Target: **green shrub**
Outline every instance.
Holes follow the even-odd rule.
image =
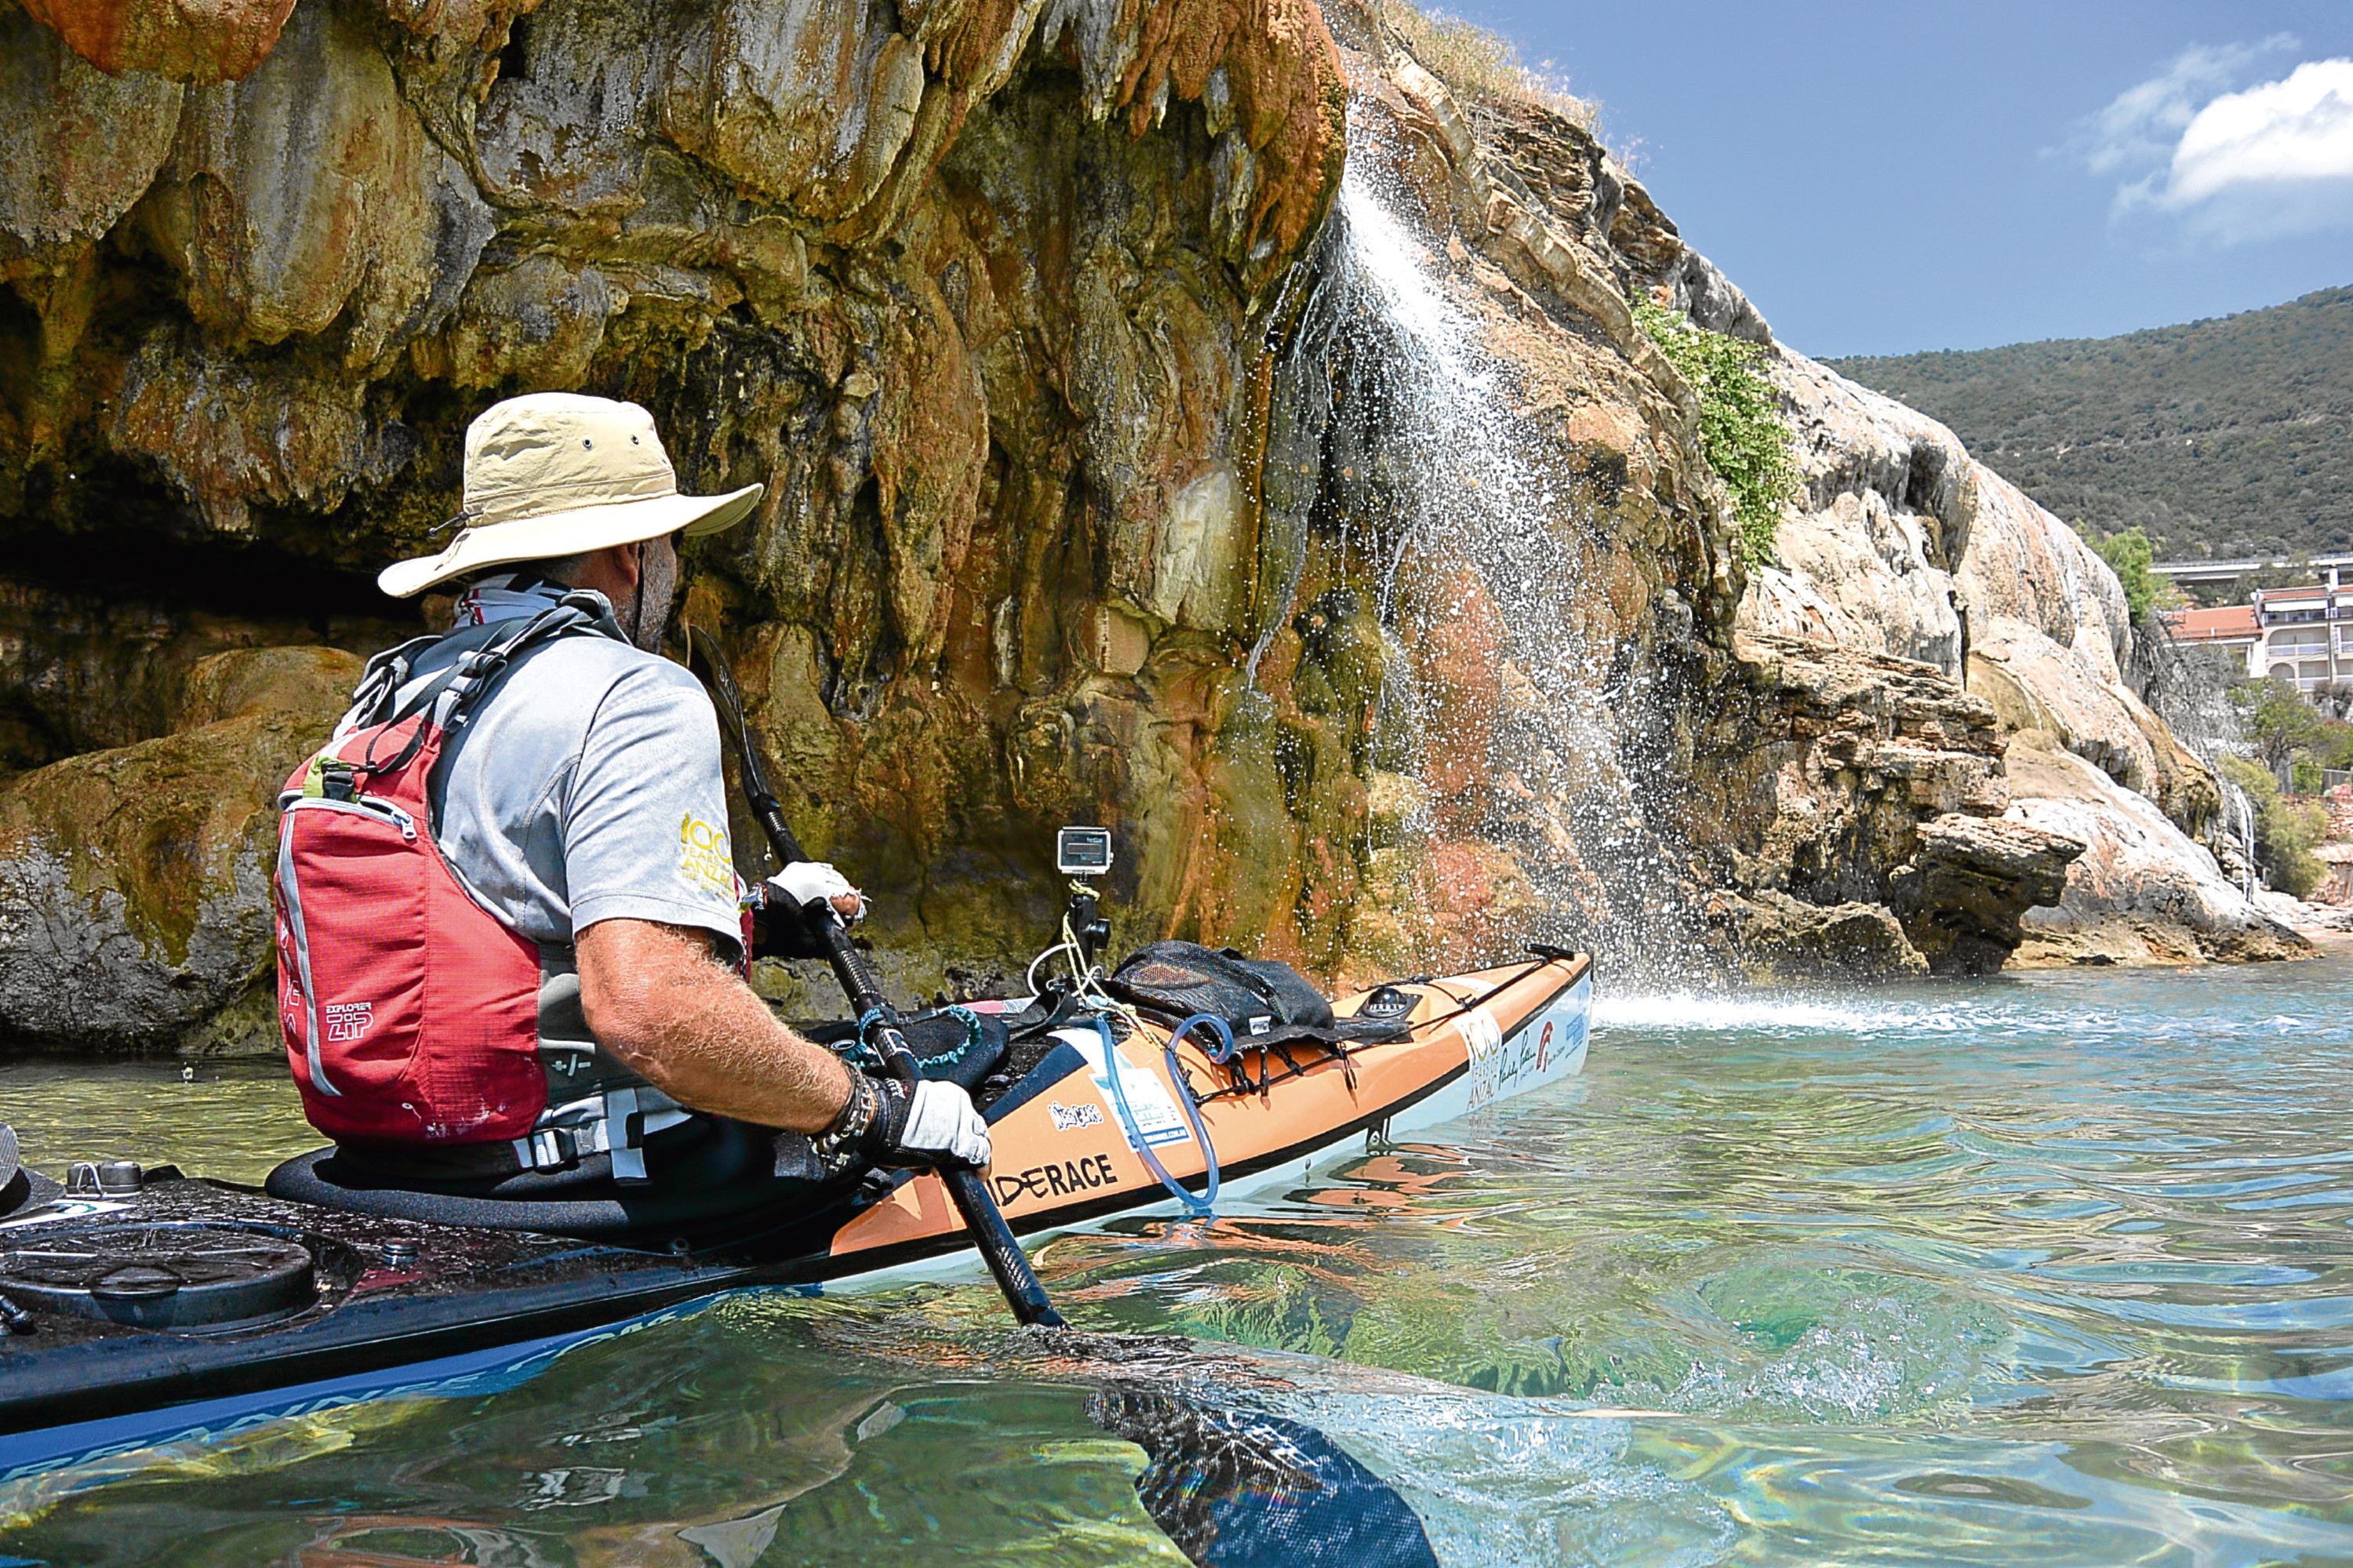
[[[2309,743],[2309,755],[2323,768],[2344,770],[2353,768],[2353,725],[2340,719],[2325,719],[2318,736]]]
[[[2117,534],[2100,535],[2078,520],[2070,524],[2117,576],[2126,599],[2131,619],[2137,623],[2146,619],[2153,610],[2176,609],[2187,601],[2169,579],[2152,571],[2156,549],[2143,529],[2137,524]]]
[[[1746,342],[1695,326],[1676,312],[1639,298],[1632,304],[1640,325],[1699,396],[1702,443],[1707,461],[1731,493],[1740,535],[1742,559],[1753,569],[1770,559],[1783,508],[1802,492],[1802,480],[1790,455],[1791,432],[1781,414],[1778,391],[1755,367],[1764,350]]]
[[[2327,834],[2327,814],[2319,805],[2293,803],[2282,798],[2277,778],[2261,764],[2245,758],[2225,756],[2219,762],[2221,773],[2246,792],[2253,807],[2257,865],[2267,885],[2302,899],[2319,883],[2324,867],[2309,852]]]

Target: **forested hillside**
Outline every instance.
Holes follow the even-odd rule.
[[[2353,544],[2353,287],[2336,288],[2262,310],[2106,339],[2047,341],[1993,349],[1830,361],[1841,373],[1946,422],[1981,459],[2052,511],[2104,535],[2142,525],[2164,556],[2347,551]]]

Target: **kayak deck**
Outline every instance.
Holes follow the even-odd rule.
[[[18,1331],[0,1336],[0,1472],[86,1446],[48,1429],[330,1382],[597,1330],[739,1287],[842,1283],[969,1252],[960,1220],[935,1175],[902,1173],[869,1183],[849,1198],[716,1251],[660,1253],[542,1234],[358,1213],[282,1200],[253,1188],[181,1177],[166,1166],[133,1191],[69,1195],[0,1219],[0,1293],[18,1309]],[[1582,956],[1402,985],[1409,1039],[1324,1055],[1314,1048],[1240,1054],[1257,1092],[1233,1092],[1233,1075],[1189,1039],[1177,1045],[1172,1078],[1165,1034],[1148,1028],[1119,1044],[1110,1068],[1093,1027],[1061,1031],[1053,1048],[987,1110],[996,1153],[989,1183],[1017,1234],[1039,1235],[1175,1202],[1138,1150],[1139,1138],[1171,1178],[1192,1190],[1206,1186],[1212,1153],[1227,1181],[1276,1176],[1361,1134],[1401,1135],[1576,1072],[1582,1066],[1591,979]],[[40,1257],[155,1238],[179,1245],[268,1257],[270,1277],[201,1323],[167,1326],[172,1287],[132,1268],[117,1269],[75,1309],[59,1309],[32,1284]],[[1178,1096],[1198,1096],[1204,1150]],[[1349,1017],[1368,992],[1335,1005]],[[289,1298],[285,1275],[307,1268]]]

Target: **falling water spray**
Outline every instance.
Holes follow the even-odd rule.
[[[1590,948],[1619,969],[1688,980],[1702,935],[1687,887],[1640,805],[1676,798],[1672,723],[1658,689],[1657,663],[1597,609],[1617,543],[1595,488],[1572,469],[1567,447],[1522,408],[1518,372],[1492,351],[1479,321],[1451,296],[1436,242],[1408,216],[1412,203],[1387,179],[1360,117],[1352,115],[1350,168],[1316,258],[1302,273],[1278,379],[1264,498],[1269,570],[1295,593],[1312,535],[1332,542],[1372,599],[1386,652],[1370,766],[1424,786],[1415,829],[1506,849],[1535,885],[1538,935]],[[1495,651],[1494,696],[1471,704],[1446,700],[1447,660],[1483,636]],[[1266,644],[1250,658],[1254,681]]]

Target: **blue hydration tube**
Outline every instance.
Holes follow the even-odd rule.
[[[1215,1150],[1195,1107],[1176,1057],[1176,1047],[1197,1025],[1207,1024],[1220,1037],[1220,1047],[1209,1054],[1212,1062],[1222,1063],[1232,1056],[1234,1046],[1230,1029],[1223,1020],[1208,1014],[1196,1014],[1184,1021],[1168,1039],[1165,1052],[1169,1076],[1181,1109],[1204,1153],[1207,1181],[1204,1192],[1198,1197],[1170,1176],[1145,1139],[1126,1100],[1120,1073],[1121,1059],[1106,1015],[1098,1014],[1093,1021],[1103,1045],[1105,1072],[1111,1085],[1114,1107],[1124,1129],[1145,1166],[1193,1216],[1211,1215],[1219,1190],[1219,1168]]]

